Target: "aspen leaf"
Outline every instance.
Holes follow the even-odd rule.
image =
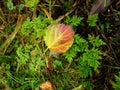
[[[54,24],[56,25],[48,26],[48,27],[46,31],[46,34],[44,38],[45,42],[45,43],[50,51],[57,54],[62,53],[69,49],[70,48],[72,44],[74,39],[73,40],[74,32],[75,31],[73,31],[71,26],[70,25],[60,24]]]

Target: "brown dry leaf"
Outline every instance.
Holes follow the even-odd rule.
[[[90,15],[92,15],[96,13],[104,12],[111,3],[111,0],[97,0],[98,2],[98,3],[93,5],[90,11]]]
[[[40,85],[40,89],[43,90],[54,90],[53,87],[52,83],[49,81],[47,81],[45,82]]]

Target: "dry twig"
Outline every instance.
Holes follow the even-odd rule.
[[[0,54],[4,54],[6,51],[6,50],[15,37],[17,33],[20,29],[22,25],[23,20],[23,16],[21,15],[18,16],[18,21],[14,31],[13,31],[11,35],[10,34],[7,40],[6,40],[4,44],[0,47]]]

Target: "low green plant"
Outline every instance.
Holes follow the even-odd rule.
[[[10,10],[14,10],[15,9],[15,5],[14,7],[12,0],[8,0],[7,5],[8,9]]]
[[[102,56],[102,52],[99,49],[99,48],[101,45],[105,45],[105,44],[99,37],[98,35],[96,38],[95,38],[89,34],[88,37],[88,41],[81,37],[77,34],[74,37],[74,43],[70,50],[69,50],[65,53],[64,54],[65,57],[69,63],[70,64],[72,64],[73,61],[77,63],[76,66],[77,66],[76,68],[78,71],[80,77],[86,79],[84,78],[88,78],[88,77],[93,75],[93,72],[97,70],[100,64],[99,60],[102,59],[101,54]],[[82,84],[86,86],[84,87],[89,87],[92,85],[90,84]],[[87,81],[83,81],[84,83]]]
[[[120,90],[120,72],[119,75],[115,75],[115,83],[112,84],[112,87],[116,90]]]
[[[79,34],[75,34],[74,37],[74,41],[72,47],[66,52],[55,57],[52,57],[53,62],[51,67],[49,71],[48,64],[49,50],[46,51],[47,46],[46,46],[44,41],[43,38],[45,35],[45,30],[46,32],[48,26],[51,25],[56,24],[56,22],[41,15],[40,16],[31,18],[29,17],[23,22],[21,30],[18,32],[16,37],[13,43],[10,43],[15,46],[13,47],[14,53],[13,51],[14,56],[11,55],[10,57],[0,56],[1,61],[2,63],[0,67],[1,68],[0,72],[1,71],[0,75],[5,75],[1,78],[0,76],[0,83],[2,83],[3,87],[11,88],[17,90],[27,90],[25,89],[35,90],[39,85],[45,81],[50,80],[54,82],[58,90],[62,90],[65,89],[69,90],[76,87],[80,85],[80,84],[90,90],[92,83],[86,79],[93,75],[93,71],[94,73],[98,68],[100,64],[99,60],[101,59],[102,51],[100,51],[99,47],[106,44],[97,36],[95,37],[89,34],[87,39],[82,38]],[[67,16],[64,22],[67,24],[70,24],[73,28],[78,27],[76,26],[81,25],[83,18],[83,17],[76,16],[68,17]],[[38,0],[35,1],[31,0],[23,0],[25,1],[25,5],[33,10],[35,9],[38,2]],[[97,17],[96,15],[93,17],[89,17],[88,20],[89,26],[95,26],[97,21]],[[22,11],[23,6],[23,5],[18,8]],[[11,4],[11,8],[13,9],[13,5],[10,1],[9,3]],[[53,70],[52,72],[52,68],[53,66]],[[6,61],[3,60],[5,59]]]
[[[92,14],[94,15],[89,15],[87,20],[88,24],[88,25],[93,27],[94,25],[95,27],[98,20],[98,14]]]
[[[38,16],[40,17],[35,18],[32,20],[29,19],[31,18],[27,18],[27,19],[23,24],[20,32],[19,33],[20,36],[25,36],[21,38],[20,39],[21,43],[17,49],[17,61],[18,63],[16,71],[18,73],[20,70],[25,69],[25,75],[29,75],[30,72],[32,75],[34,79],[37,75],[40,77],[42,76],[37,74],[41,74],[43,73],[45,69],[43,69],[47,64],[48,58],[46,57],[49,55],[49,51],[46,52],[44,57],[42,57],[46,47],[44,44],[43,39],[42,39],[44,35],[48,25],[56,24],[55,23],[55,22],[46,18],[42,17],[44,16]],[[88,38],[88,40],[85,39],[81,37],[77,34],[75,34],[74,38],[74,42],[72,46],[68,51],[61,55],[54,58],[53,62],[53,66],[56,70],[59,66],[63,71],[67,70],[70,74],[69,68],[71,67],[72,63],[72,62],[76,62],[75,68],[73,69],[77,70],[78,73],[80,78],[81,78],[81,84],[89,89],[91,88],[92,84],[92,83],[86,79],[94,74],[92,73],[97,70],[100,64],[99,59],[100,61],[102,53],[99,49],[100,46],[106,44],[97,36],[96,38],[92,36],[89,33]],[[70,24],[74,27],[78,25],[81,21],[83,18],[75,16],[74,16],[71,21],[66,21],[66,23],[72,23]],[[59,75],[57,74],[56,74],[51,77],[54,78],[54,79],[58,77],[59,79]],[[39,82],[45,81],[44,80],[44,78],[42,78],[42,81],[36,80]],[[28,87],[31,84],[31,83],[32,82],[28,83]],[[56,71],[59,73],[61,73],[61,69],[60,71]],[[65,58],[64,61],[60,59]],[[72,20],[74,19],[75,21],[73,22]],[[68,64],[66,64],[67,62],[65,61],[68,61]],[[24,82],[26,81],[24,80],[23,80]],[[27,87],[27,86],[25,87],[26,89]],[[56,87],[59,88],[59,86]],[[65,88],[65,86],[62,87]],[[37,73],[40,72],[42,73]],[[63,80],[64,82],[64,77]],[[36,87],[31,87],[34,88]]]
[[[67,24],[69,24],[73,27],[75,27],[79,25],[79,23],[80,25],[83,19],[84,18],[76,15],[73,16],[72,17],[68,16],[66,17],[65,22]]]
[[[119,15],[120,17],[120,11],[116,11],[117,15]]]
[[[68,10],[70,9],[70,2],[66,1],[64,4],[64,5],[67,11]]]
[[[29,9],[35,10],[37,5],[39,1],[40,0],[24,0],[25,4],[25,6],[31,8]]]
[[[42,75],[45,71],[44,67],[45,69],[48,54],[47,53],[45,57],[44,54],[44,50],[46,47],[44,44],[43,37],[45,33],[44,33],[47,28],[47,26],[51,24],[51,25],[55,23],[54,21],[47,18],[44,18],[44,16],[40,16],[36,18],[35,18],[32,20],[28,17],[23,23],[21,30],[18,32],[18,36],[16,36],[15,41],[14,50],[16,51],[14,58],[5,56],[2,57],[1,55],[0,60],[2,63],[2,65],[0,67],[1,69],[0,74],[5,74],[5,75],[2,79],[1,77],[1,81],[0,81],[4,87],[9,87],[13,89],[19,90],[26,89],[30,89],[35,90],[35,88],[39,86],[40,82],[42,82],[45,80],[43,75]],[[6,80],[6,83],[3,83],[2,80],[3,78],[5,82]],[[5,60],[2,59],[4,58]],[[57,63],[59,62],[54,62]],[[8,66],[9,64],[9,68]],[[8,61],[5,61],[6,60]],[[10,64],[11,63],[13,64]]]

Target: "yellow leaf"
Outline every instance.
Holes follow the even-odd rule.
[[[70,48],[72,44],[74,39],[73,40],[74,32],[75,31],[73,31],[71,26],[69,25],[61,24],[57,24],[52,26],[51,27],[50,25],[46,31],[46,34],[44,38],[45,42],[46,46],[47,45],[51,52],[57,53],[60,54],[58,53],[63,53],[64,52]]]

